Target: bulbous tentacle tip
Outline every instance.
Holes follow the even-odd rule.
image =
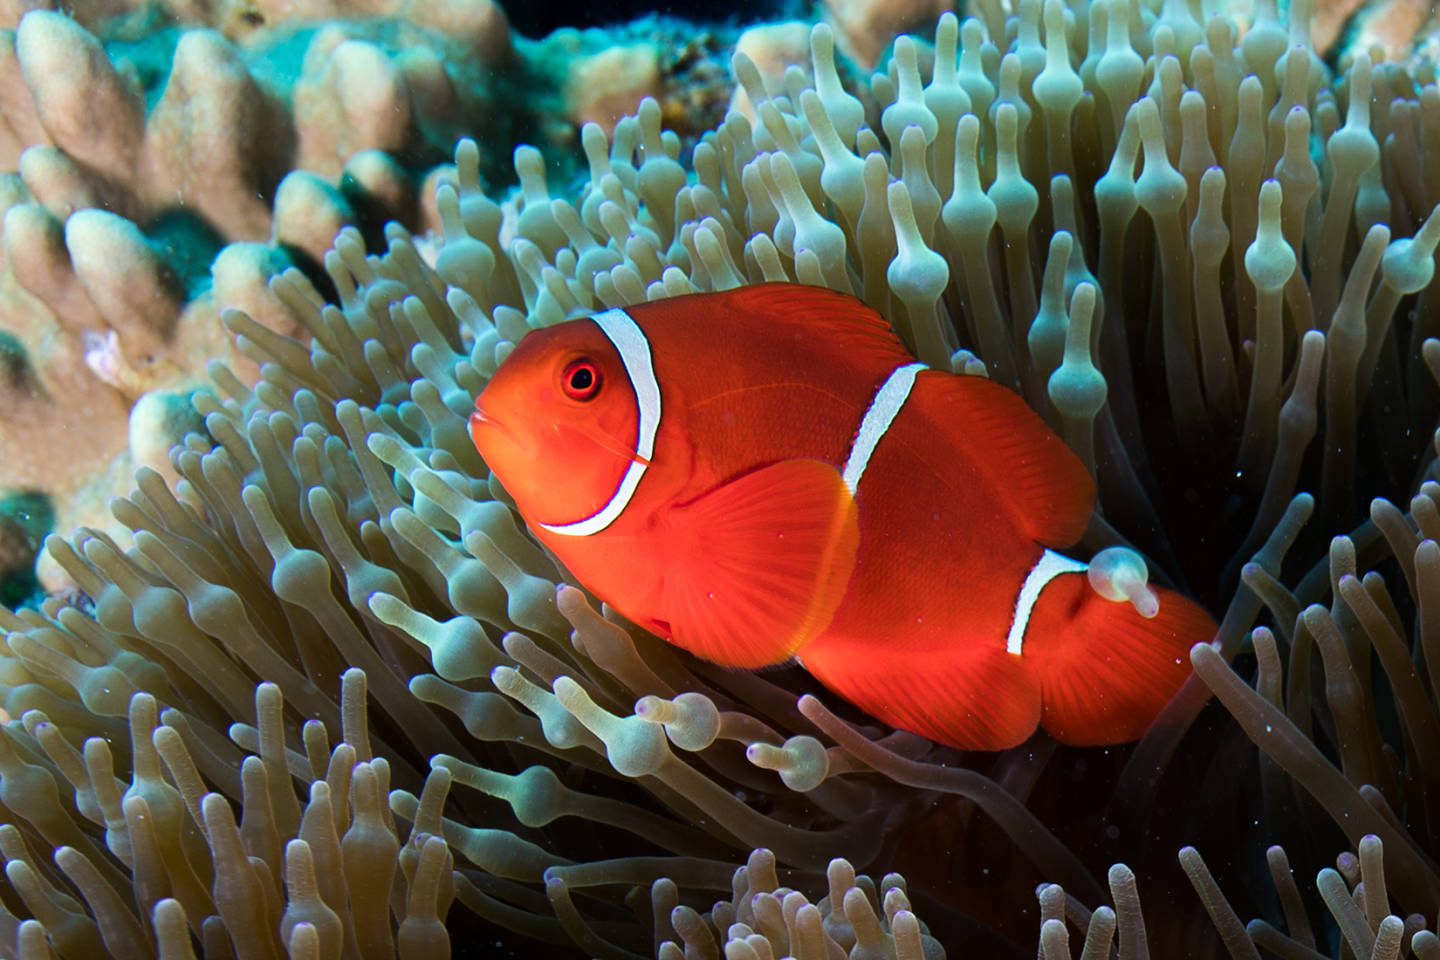
[[[1159,598],[1148,585],[1148,569],[1142,556],[1132,549],[1121,547],[1112,547],[1101,551],[1090,561],[1087,573],[1091,587],[1104,598],[1117,602],[1130,602],[1142,617],[1153,619],[1159,612]]]

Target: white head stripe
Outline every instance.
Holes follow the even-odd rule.
[[[848,458],[842,470],[842,478],[851,494],[855,494],[858,484],[879,441],[889,428],[910,394],[917,374],[927,368],[921,363],[912,363],[896,368],[876,393],[859,426]]]
[[[1022,654],[1022,646],[1030,615],[1043,589],[1056,577],[1064,573],[1083,572],[1088,569],[1088,564],[1068,558],[1062,555],[1046,549],[1026,578],[1020,590],[1006,643],[1006,652],[1018,656]]]
[[[652,457],[661,415],[661,398],[647,337],[631,317],[623,309],[611,309],[591,317],[617,350],[636,395],[638,414],[638,424],[635,452],[638,457],[648,461]],[[584,519],[563,525],[541,524],[549,532],[572,536],[587,536],[603,530],[619,517],[628,504],[647,468],[643,462],[631,461],[612,498],[599,511]]]

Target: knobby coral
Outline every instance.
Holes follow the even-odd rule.
[[[224,319],[261,376],[252,388],[217,363],[214,393],[194,397],[205,426],[172,452],[175,489],[149,470],[113,509],[135,547],[88,529],[48,544],[83,596],[1,616],[6,645],[0,779],[8,876],[0,948],[18,956],[191,956],[195,936],[207,956],[420,956],[459,942],[570,943],[592,956],[933,956],[939,943],[1004,957],[1038,929],[1044,957],[1107,956],[1181,955],[1221,943],[1234,955],[1436,956],[1440,807],[1434,798],[1440,653],[1440,486],[1431,477],[1439,350],[1431,288],[1440,182],[1420,158],[1440,130],[1440,93],[1431,71],[1357,57],[1337,82],[1311,53],[1301,4],[1288,29],[1263,14],[1242,36],[1223,14],[1199,23],[1184,4],[1025,2],[1009,21],[996,2],[939,22],[933,51],[907,36],[859,98],[838,83],[828,28],[812,31],[812,73],[793,68],[770,90],[743,56],[734,65],[758,120],[734,114],[693,148],[688,174],[652,100],[613,129],[582,131],[591,178],[575,202],[548,196],[534,152],[516,153],[525,194],[513,222],[479,188],[477,146],[465,140],[436,196],[444,237],[426,245],[392,225],[382,254],[347,229],[324,261],[335,304],[294,268],[270,283],[309,343],[230,311]],[[1007,382],[1050,419],[1094,471],[1102,500],[1086,544],[1134,541],[1166,576],[1224,611],[1216,643],[1194,649],[1195,675],[1134,749],[1072,751],[1041,738],[1000,756],[965,756],[830,707],[799,676],[719,671],[602,615],[526,535],[465,434],[472,398],[526,331],[600,308],[765,279],[829,285],[864,297],[931,364]],[[863,881],[855,868],[907,873]]]
[[[29,489],[48,493],[65,528],[81,522],[105,525],[103,504],[141,463],[169,472],[163,450],[200,425],[190,409],[188,394],[204,383],[206,359],[219,358],[254,378],[217,319],[221,305],[238,306],[284,333],[299,332],[264,284],[285,265],[322,257],[340,226],[359,223],[379,234],[385,219],[414,223],[424,217],[415,186],[429,168],[445,160],[460,130],[455,119],[484,112],[511,51],[507,26],[497,6],[474,4],[374,4],[350,21],[323,22],[337,12],[328,4],[173,4],[142,3],[122,17],[119,3],[80,3],[62,15],[49,3],[11,4],[0,16],[0,240],[0,327],[13,338],[30,375],[5,378],[0,424],[0,490]]]

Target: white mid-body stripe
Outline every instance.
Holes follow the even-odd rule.
[[[896,418],[912,391],[918,373],[927,368],[921,363],[912,363],[896,368],[877,391],[859,426],[848,457],[842,471],[842,479],[853,496],[856,492],[858,485],[879,442]],[[1089,565],[1046,549],[1027,576],[1020,589],[1006,642],[1006,652],[1018,656],[1022,654],[1023,642],[1031,614],[1043,590],[1053,579],[1061,574],[1086,571]]]
[[[1046,549],[1021,586],[1006,643],[1006,652],[1018,656],[1022,654],[1022,646],[1031,613],[1043,590],[1054,578],[1064,573],[1085,572],[1089,565]]]
[[[582,520],[560,525],[540,524],[549,532],[570,536],[587,536],[602,531],[619,517],[631,500],[652,456],[661,416],[661,396],[654,370],[650,347],[645,334],[623,309],[611,309],[591,317],[617,350],[636,396],[638,411],[638,426],[635,450],[637,459],[631,462],[610,500],[597,512]]]
[[[926,368],[924,364],[918,362],[897,367],[876,393],[859,426],[848,457],[842,471],[842,479],[852,496],[856,493],[859,482],[879,441],[891,425],[908,398],[918,373]]]

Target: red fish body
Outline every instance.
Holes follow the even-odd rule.
[[[1209,615],[1179,594],[1156,588],[1159,612],[1150,618],[1093,590],[1083,565],[1054,552],[1079,540],[1093,508],[1094,488],[1081,462],[1014,393],[983,378],[955,376],[919,366],[879,316],[855,299],[818,288],[770,284],[641,304],[530,333],[478,398],[470,429],[477,447],[537,535],[585,586],[640,625],[713,662],[749,669],[796,658],[827,687],[886,722],[962,748],[993,750],[1019,744],[1041,725],[1063,742],[1084,746],[1138,738],[1189,672],[1188,648],[1214,635]]]

